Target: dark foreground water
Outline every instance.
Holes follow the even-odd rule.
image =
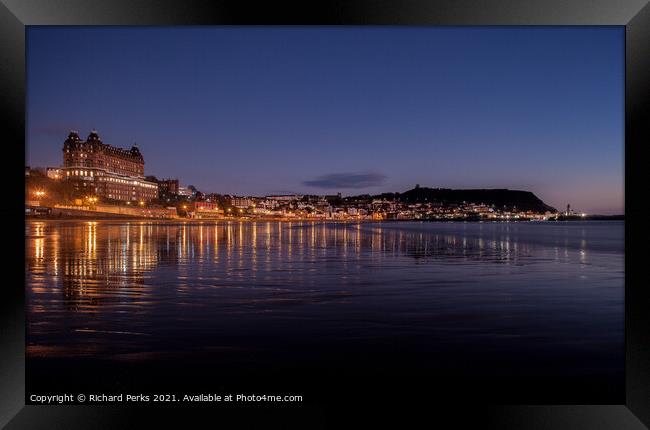
[[[405,396],[424,389],[431,396],[473,397],[508,402],[622,403],[624,399],[624,231],[622,222],[506,223],[366,223],[356,224],[245,222],[198,223],[163,223],[110,221],[28,221],[26,230],[27,392],[90,390],[97,392],[155,391],[160,392],[282,392],[304,394],[306,400],[396,395]]]

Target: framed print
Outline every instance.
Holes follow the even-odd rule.
[[[139,427],[152,424],[175,427],[191,419],[277,422],[331,428],[352,411],[355,424],[394,419],[404,424],[420,414],[434,421],[502,428],[643,428],[650,424],[646,292],[641,275],[641,242],[647,232],[642,216],[643,146],[647,140],[648,8],[646,2],[405,2],[393,5],[350,2],[291,8],[278,4],[251,8],[227,2],[2,2],[2,85],[8,195],[4,216],[10,243],[23,244],[8,253],[4,303],[1,422],[9,428]]]

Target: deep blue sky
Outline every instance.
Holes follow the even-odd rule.
[[[62,164],[62,145],[70,129],[78,130],[83,139],[95,127],[105,143],[126,147],[137,141],[144,156],[146,173],[162,177],[175,177],[204,191],[251,195],[292,192],[343,195],[408,190],[417,183],[430,187],[526,189],[558,208],[571,207],[591,213],[623,213],[624,100],[624,32],[622,27],[515,27],[381,28],[229,27],[142,28],[29,27],[27,65],[28,74],[27,163],[33,166],[54,166]]]

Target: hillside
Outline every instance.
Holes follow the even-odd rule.
[[[511,210],[515,208],[520,211],[527,211],[529,210],[541,213],[548,211],[557,213],[556,209],[546,204],[531,192],[527,191],[502,189],[445,189],[437,188],[417,187],[402,193],[395,194],[396,198],[406,203],[422,203],[431,202],[454,203],[460,203],[464,202],[480,204],[493,205],[498,208],[505,208]]]

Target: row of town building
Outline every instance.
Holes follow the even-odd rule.
[[[198,200],[196,208],[200,211],[216,211],[216,199],[211,199],[209,194],[203,194],[192,186],[182,187],[178,179],[158,179],[152,176],[145,176],[145,160],[136,143],[129,149],[117,147],[103,142],[96,130],[92,130],[84,140],[76,131],[71,131],[63,143],[63,162],[61,167],[46,167],[43,172],[51,179],[65,181],[73,185],[77,195],[97,197],[101,202],[146,203],[157,199],[168,202],[181,200],[191,203]],[[259,211],[273,210],[302,197],[293,195],[277,195],[261,199],[249,197],[228,196],[228,205],[240,210],[257,207]],[[26,175],[32,170],[27,166]]]
[[[433,202],[409,204],[396,200],[365,198],[343,198],[339,195],[335,196],[307,196],[299,195],[252,197],[226,196],[226,205],[220,205],[208,195],[204,200],[196,200],[188,206],[189,216],[196,218],[217,218],[226,216],[302,218],[353,220],[407,220],[464,219],[471,220],[480,219],[491,220],[546,219],[551,213],[542,214],[531,211],[519,211],[515,209],[497,208],[491,205],[462,202],[458,203],[449,203]]]
[[[71,131],[63,145],[63,166],[47,168],[45,173],[52,179],[66,181],[73,185],[78,194],[96,197],[102,202],[145,203],[152,201],[181,203],[177,207],[184,216],[203,218],[237,216],[260,217],[289,217],[339,219],[452,219],[465,218],[498,219],[537,218],[545,215],[500,209],[479,203],[445,203],[435,202],[408,204],[397,200],[362,198],[343,198],[340,193],[332,196],[276,195],[263,197],[243,196],[226,196],[202,193],[192,186],[181,187],[178,179],[158,179],[152,176],[145,176],[144,157],[135,143],[130,149],[120,148],[104,143],[94,129],[83,141],[76,131]]]

